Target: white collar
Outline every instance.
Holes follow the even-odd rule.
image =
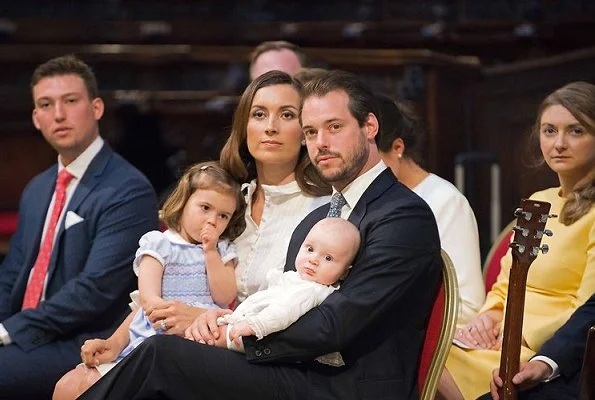
[[[262,188],[266,197],[283,197],[295,194],[301,192],[301,190],[297,182],[295,180],[286,184],[278,185],[261,185]],[[252,198],[257,186],[257,180],[253,179],[251,182],[242,184],[241,188],[243,192],[247,188],[246,200],[249,207],[251,203]]]
[[[191,245],[195,246],[201,244],[195,244],[187,242],[179,233],[171,229],[167,229],[169,230],[163,231],[164,235],[169,241],[173,243],[187,245]]]
[[[377,177],[387,168],[383,161],[381,159],[376,165],[366,172],[359,176],[344,188],[341,192],[345,199],[348,206],[353,209],[363,194]],[[338,191],[334,188],[333,189],[333,194]]]
[[[104,144],[104,140],[98,135],[94,140],[76,159],[71,162],[68,166],[64,167],[60,156],[58,156],[58,172],[65,168],[76,179],[80,180],[88,168],[90,164],[95,157],[99,152]]]

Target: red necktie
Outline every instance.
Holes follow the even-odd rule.
[[[64,206],[66,197],[66,188],[68,184],[73,177],[65,168],[58,175],[55,190],[55,198],[49,222],[29,281],[25,293],[22,308],[24,310],[30,308],[36,308],[39,304],[51,256],[57,223]]]

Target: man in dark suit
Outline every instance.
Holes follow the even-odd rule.
[[[159,335],[147,340],[134,352],[84,394],[80,399],[115,398],[140,399],[156,398],[233,399],[414,399],[418,397],[417,376],[419,357],[431,308],[439,285],[441,267],[439,238],[434,218],[426,203],[397,181],[380,159],[375,141],[378,130],[374,97],[371,91],[352,74],[334,71],[315,79],[306,86],[301,121],[310,157],[319,171],[334,187],[333,201],[308,215],[296,229],[291,240],[285,268],[292,270],[297,252],[310,228],[327,215],[345,217],[360,229],[362,244],[351,270],[339,289],[285,330],[256,341],[254,337],[243,338],[246,356],[225,350],[227,326],[217,327],[216,318],[231,310],[214,310],[203,313],[186,332],[189,338],[215,345],[209,346],[167,335]],[[344,365],[337,367],[318,363],[315,357],[339,351]]]
[[[34,103],[33,123],[58,154],[58,163],[32,179],[23,192],[19,210],[19,223],[6,258],[0,266],[0,398],[39,399],[49,398],[57,379],[80,362],[80,345],[88,338],[109,336],[128,312],[127,296],[136,283],[131,264],[138,240],[142,234],[157,227],[157,206],[154,191],[144,176],[111,150],[99,135],[98,121],[103,116],[104,106],[98,94],[95,78],[89,67],[72,55],[53,59],[39,66],[33,74],[31,85]]]
[[[595,293],[580,307],[576,310],[568,321],[543,345],[538,354],[527,363],[521,366],[520,371],[513,378],[513,382],[521,388],[518,397],[521,400],[570,400],[578,398],[580,371],[585,350],[588,331],[595,323]],[[499,399],[497,391],[502,384],[497,368],[493,373],[493,379],[490,385],[491,393],[481,397],[482,400]]]

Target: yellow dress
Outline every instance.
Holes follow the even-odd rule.
[[[595,292],[595,206],[592,206],[588,214],[569,226],[565,226],[556,218],[549,219],[546,226],[554,233],[553,237],[543,237],[542,244],[547,243],[551,249],[546,255],[540,254],[534,261],[529,270],[527,281],[523,328],[523,337],[529,346],[521,348],[521,361],[526,361],[538,351],[546,340],[569,319],[570,315]],[[491,378],[491,371],[499,366],[500,350],[465,350],[452,345],[446,366],[466,399],[475,399],[482,394],[488,392]],[[486,301],[479,313],[494,309],[504,309],[512,260],[510,249],[502,261],[502,268],[495,284],[487,296]],[[565,200],[559,196],[560,188],[551,188],[531,195],[532,199],[548,202],[552,204],[551,213],[559,214]]]

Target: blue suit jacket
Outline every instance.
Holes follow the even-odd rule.
[[[63,217],[55,242],[48,270],[48,280],[45,299],[36,309],[20,310],[29,275],[38,253],[44,221],[53,192],[57,175],[57,164],[35,177],[25,188],[19,208],[19,223],[7,256],[0,266],[0,321],[8,332],[13,342],[27,352],[55,340],[73,340],[79,345],[89,337],[104,337],[111,334],[129,311],[127,295],[137,285],[131,263],[141,235],[157,227],[157,200],[151,185],[144,176],[105,144],[93,160],[78,185],[65,212],[72,211],[84,219],[65,230]]]
[[[557,363],[560,368],[560,374],[567,378],[571,378],[580,372],[581,367],[586,345],[587,334],[591,326],[595,325],[595,293],[580,307],[575,311],[571,317],[542,347],[539,354],[549,357]]]
[[[362,243],[349,274],[342,283],[340,289],[332,294],[318,307],[314,308],[285,330],[256,341],[251,336],[243,339],[248,360],[255,363],[277,362],[301,365],[308,373],[308,399],[418,399],[417,376],[419,358],[432,305],[436,295],[441,274],[440,243],[434,215],[424,201],[396,180],[390,169],[385,169],[368,188],[355,206],[348,219],[359,228]],[[310,213],[295,230],[288,251],[286,270],[293,269],[297,253],[311,227],[326,215],[329,208],[328,204]],[[316,356],[340,350],[346,364],[345,368],[328,367],[312,361]]]

